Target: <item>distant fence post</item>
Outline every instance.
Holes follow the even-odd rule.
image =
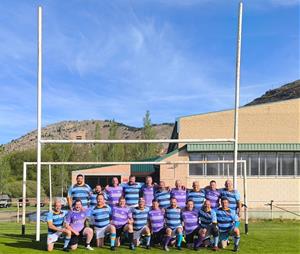
[[[273,204],[274,200],[271,200],[270,203],[270,208],[271,216],[271,220],[273,220]]]

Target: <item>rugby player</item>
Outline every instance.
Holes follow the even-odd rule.
[[[75,201],[79,199],[80,200],[81,200],[83,208],[88,208],[89,200],[92,193],[92,190],[90,186],[84,183],[84,178],[82,174],[78,174],[76,178],[76,184],[75,184],[69,188],[68,193],[67,199],[70,210],[72,210],[72,206],[73,206]]]
[[[239,217],[240,217],[241,205],[240,198],[240,194],[238,191],[238,190],[233,189],[233,185],[231,180],[226,180],[225,184],[225,188],[221,189],[220,199],[224,199],[224,198],[228,199],[229,203],[229,207],[232,211],[236,212]]]
[[[168,188],[166,188],[165,183],[164,181],[160,181],[158,190],[155,193],[155,199],[157,199],[159,203],[159,207],[164,209],[170,206],[170,192]]]
[[[185,237],[188,248],[192,246],[194,241],[194,237],[196,236],[200,237],[199,218],[199,213],[197,209],[195,209],[193,200],[188,200],[186,206],[182,211],[181,218],[182,216],[182,221],[184,225]]]
[[[116,229],[114,225],[110,224],[111,208],[107,205],[105,203],[104,195],[102,194],[98,194],[97,199],[97,205],[91,212],[92,217],[95,231],[97,247],[103,247],[104,245],[104,239],[106,234],[110,234],[110,246],[111,250],[115,250]]]
[[[63,233],[65,236],[64,246],[63,249],[64,251],[68,251],[68,245],[70,241],[71,237],[71,231],[63,227],[65,217],[67,213],[66,211],[61,210],[62,205],[60,200],[55,200],[54,203],[54,209],[47,214],[47,223],[48,227],[47,244],[47,249],[48,251],[52,251],[54,247],[54,244]]]
[[[103,195],[106,201],[107,199],[107,195],[106,193],[102,191],[102,189],[101,185],[97,184],[99,185],[96,185],[94,190],[90,197],[90,202],[89,206],[92,210],[97,204],[97,197],[99,194],[103,194]]]
[[[212,180],[207,188],[205,188],[205,199],[210,201],[210,205],[212,209],[217,209],[219,207],[219,203],[221,195],[220,191],[217,188],[217,186],[216,181]]]
[[[187,197],[188,200],[193,200],[194,204],[194,207],[199,210],[202,208],[203,203],[205,199],[205,194],[204,190],[201,189],[198,181],[194,181],[192,185],[193,188],[190,190],[188,190]]]
[[[177,201],[177,206],[181,208],[184,208],[186,204],[186,196],[187,196],[185,187],[183,187],[180,180],[176,180],[175,183],[175,188],[172,189],[170,195],[171,193],[171,197],[174,197]]]
[[[146,206],[150,208],[152,205],[152,200],[154,199],[154,195],[156,188],[157,185],[153,184],[153,180],[151,176],[147,176],[145,180],[145,184],[142,186],[141,191],[141,198],[142,196],[145,200],[145,202]]]
[[[119,199],[122,195],[123,191],[123,187],[119,184],[119,181],[117,177],[113,177],[112,180],[112,185],[110,186],[106,186],[105,191],[107,193],[107,197],[108,203],[111,207],[118,204],[119,200]]]
[[[148,220],[147,221],[148,218],[149,208],[145,206],[145,200],[141,197],[138,202],[138,207],[132,209],[133,225],[134,234],[133,236],[135,244],[137,247],[139,245],[139,241],[141,237],[141,236],[145,235],[146,244],[146,248],[150,250],[150,245],[151,237],[150,230],[147,224]],[[132,245],[130,249],[134,249],[134,245]]]
[[[124,197],[120,197],[118,205],[112,207],[112,218],[111,223],[115,226],[116,230],[116,234],[117,246],[120,246],[120,238],[122,233],[124,232],[128,232],[129,243],[130,245],[128,246],[133,246],[133,222],[131,210],[130,208],[126,206],[126,201]]]
[[[79,237],[87,236],[86,237],[86,249],[89,250],[93,250],[93,249],[90,245],[90,243],[93,237],[93,230],[89,227],[85,227],[85,223],[88,218],[89,214],[89,210],[83,208],[81,200],[76,200],[74,204],[74,209],[68,212],[68,213],[65,219],[66,227],[72,233],[71,235],[71,239],[69,245],[71,249],[72,250],[73,250],[77,249],[78,245]]]
[[[229,206],[230,204],[228,199],[227,198],[223,198],[222,200],[221,198],[221,207],[217,209],[214,216],[213,217],[213,223],[218,225],[220,239],[222,248],[225,248],[227,245],[228,239],[230,235],[234,235],[234,247],[233,251],[237,253],[239,245],[240,237],[240,232],[238,227],[239,225],[239,219],[237,215]],[[215,242],[214,250],[218,249]]]
[[[171,200],[170,207],[166,208],[165,212],[166,224],[166,235],[163,244],[163,249],[167,251],[169,251],[169,250],[168,246],[172,238],[172,237],[177,236],[177,249],[181,251],[181,245],[183,238],[183,228],[181,222],[181,209],[177,206],[177,202],[176,198],[172,197]]]
[[[203,243],[205,247],[209,245],[210,245],[210,236],[212,235],[214,238],[214,246],[218,246],[218,244],[219,234],[217,225],[212,223],[213,216],[214,218],[215,216],[215,210],[211,209],[211,202],[208,200],[206,200],[203,205],[202,209],[199,210],[200,228],[200,235],[198,239],[195,243],[194,248],[197,250]]]
[[[138,205],[140,195],[140,191],[143,184],[138,182],[136,182],[136,177],[131,175],[129,178],[129,182],[128,183],[124,183],[122,184],[123,190],[123,196],[124,196],[126,200],[126,204],[130,207],[137,207]]]
[[[148,220],[151,232],[151,241],[153,245],[156,244],[158,244],[162,242],[165,233],[164,220],[165,222],[164,215],[165,213],[163,209],[160,209],[158,200],[157,199],[153,199],[151,208],[148,215]]]

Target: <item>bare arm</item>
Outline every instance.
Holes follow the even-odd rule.
[[[63,232],[63,229],[61,228],[59,228],[54,225],[52,221],[48,221],[47,224],[49,229],[54,230],[59,232]]]

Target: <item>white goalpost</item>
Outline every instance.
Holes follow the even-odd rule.
[[[40,218],[41,178],[41,166],[48,162],[42,162],[41,155],[41,150],[42,144],[49,143],[93,144],[97,143],[108,144],[113,144],[130,143],[134,144],[141,143],[179,143],[184,144],[210,142],[230,142],[234,144],[234,159],[232,162],[234,166],[233,177],[234,188],[237,189],[237,165],[238,161],[237,157],[238,147],[238,119],[239,97],[240,75],[241,42],[242,11],[243,7],[242,2],[240,2],[239,7],[238,35],[237,38],[236,65],[235,94],[234,124],[234,138],[232,139],[225,138],[215,139],[170,139],[138,140],[43,140],[41,136],[42,130],[42,7],[38,6],[38,58],[37,81],[37,163],[36,161],[37,169],[37,194],[36,198],[37,206],[36,213],[37,211],[36,222],[36,241],[40,241]],[[117,162],[121,165],[129,162]],[[190,160],[187,164],[192,164]],[[136,164],[145,164],[140,162]],[[209,162],[200,162],[203,163],[211,163]],[[102,161],[99,165],[103,165]],[[155,164],[152,161],[151,164]],[[162,162],[157,164],[163,164]],[[23,176],[24,178],[24,171]]]
[[[85,166],[92,165],[96,166],[111,165],[109,166],[116,165],[181,165],[204,164],[232,164],[235,162],[232,160],[219,160],[217,161],[161,161],[153,162],[149,161],[137,162],[136,161],[132,162],[41,162],[41,166],[48,165],[49,175],[49,211],[52,205],[51,170],[51,166],[58,165],[87,165]],[[27,166],[32,165],[37,165],[37,162],[23,162],[23,188],[22,199],[22,235],[25,235],[26,217],[26,190],[27,184],[26,186],[27,176]],[[243,185],[243,196],[244,198],[243,203],[244,211],[245,229],[245,233],[248,234],[248,221],[247,188],[247,177],[246,160],[238,160],[237,163],[240,163],[242,167]],[[175,167],[174,169],[174,176],[175,174]]]

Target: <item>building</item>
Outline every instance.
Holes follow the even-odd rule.
[[[299,211],[300,205],[300,99],[293,99],[284,101],[241,107],[239,111],[239,159],[247,160],[248,198],[250,208],[263,211],[270,208],[264,205],[272,200],[276,204],[280,204],[286,210],[288,204],[294,206],[293,210]],[[162,165],[158,167],[140,167],[140,177],[149,174],[155,174],[157,180],[163,180],[169,185],[173,185],[176,179],[180,179],[186,187],[190,187],[195,180],[199,181],[202,186],[206,186],[212,178],[216,180],[219,187],[223,187],[225,180],[233,176],[233,164],[220,164]],[[221,111],[181,117],[177,119],[171,138],[186,139],[209,139],[232,138],[234,126],[234,110]],[[223,160],[233,160],[233,145],[228,143],[202,143],[200,144],[170,144],[167,154],[155,160],[163,161]],[[243,179],[240,165],[238,171],[238,189],[243,195]],[[135,174],[134,168],[127,167],[126,173],[122,179],[126,179],[131,173]],[[101,174],[100,170],[92,169],[80,172],[88,176],[91,171]],[[108,166],[107,171],[114,172]]]

